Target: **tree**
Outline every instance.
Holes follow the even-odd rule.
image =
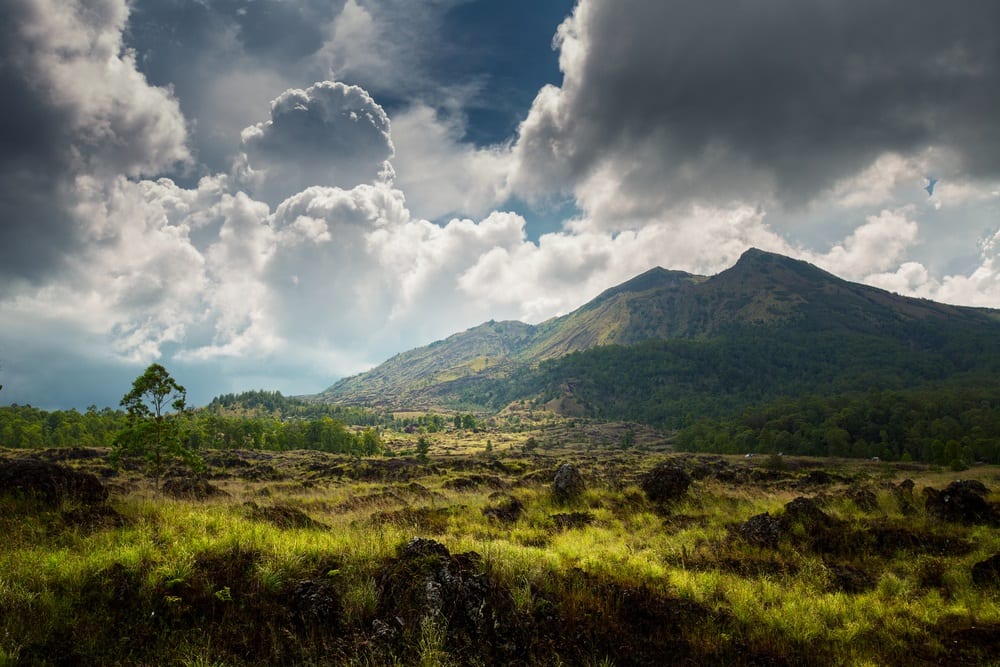
[[[428,454],[430,447],[430,443],[425,436],[419,436],[416,448],[417,454],[417,459],[422,462],[426,462],[428,459]]]
[[[197,472],[204,468],[204,463],[194,451],[187,447],[182,436],[183,418],[186,413],[186,389],[175,381],[163,366],[153,363],[133,383],[132,388],[122,399],[120,405],[126,409],[129,423],[116,439],[112,459],[118,461],[122,455],[141,456],[146,459],[148,471],[153,475],[155,487],[158,493],[161,478],[167,462],[172,459],[182,461]]]

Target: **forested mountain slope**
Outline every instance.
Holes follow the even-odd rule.
[[[788,396],[974,385],[988,390],[1000,375],[1000,325],[996,311],[954,306],[906,297],[843,280],[808,263],[757,250],[749,250],[729,269],[709,278],[656,268],[607,291],[575,311],[535,326],[514,322],[489,322],[431,345],[398,355],[371,371],[339,382],[319,396],[332,403],[360,403],[399,408],[470,406],[496,411],[513,401],[530,400],[565,413],[613,419],[630,419],[668,427],[681,426],[701,417],[735,414],[749,406]]]

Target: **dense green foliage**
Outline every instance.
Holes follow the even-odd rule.
[[[318,420],[327,417],[350,425],[369,426],[386,426],[391,422],[392,416],[384,412],[360,407],[336,405],[298,398],[285,396],[279,391],[254,390],[235,394],[231,393],[220,395],[212,400],[204,409],[219,414],[234,414],[267,415],[288,419]]]
[[[681,427],[700,417],[726,416],[781,397],[814,394],[829,395],[872,390],[904,389],[919,386],[997,386],[996,372],[1000,369],[1000,343],[975,337],[951,342],[949,347],[918,346],[880,337],[762,326],[742,328],[709,340],[648,341],[632,347],[608,346],[566,355],[502,379],[470,384],[463,399],[497,407],[529,395],[544,401],[568,394],[583,406],[589,417],[633,420],[670,428]]]
[[[48,412],[32,406],[11,405],[0,408],[0,445],[15,448],[30,448],[76,446],[90,447],[101,446],[110,446],[118,432],[124,427],[126,420],[125,412],[105,408],[101,410],[91,405],[83,414],[75,410],[54,411]]]
[[[891,337],[829,329],[829,323],[805,320],[794,326],[732,326],[725,334],[706,340],[654,340],[629,347],[607,346],[562,356],[503,378],[467,383],[461,400],[496,408],[530,396],[539,404],[568,397],[581,415],[600,419],[641,422],[668,429],[683,429],[681,441],[687,449],[736,453],[774,449],[803,454],[902,457],[939,462],[996,460],[1000,412],[995,408],[1000,392],[1000,341],[987,329],[945,332],[939,323],[910,323]],[[839,415],[846,405],[864,404],[863,420],[854,411]],[[793,417],[793,426],[764,425],[789,417]],[[809,420],[802,419],[796,406],[809,406]],[[846,432],[846,438],[826,433],[833,426]],[[942,430],[942,419],[951,426]]]
[[[1000,391],[985,389],[902,391],[885,391],[838,397],[811,396],[781,400],[765,407],[747,410],[740,416],[722,420],[700,420],[679,432],[676,443],[682,450],[724,453],[765,452],[824,456],[877,457],[886,460],[917,460],[949,465],[966,465],[976,462],[1000,463]]]
[[[320,405],[311,418],[295,414],[296,400],[283,397],[277,392],[249,392],[247,396],[229,397],[229,410],[220,409],[227,397],[221,397],[207,407],[186,413],[180,421],[180,436],[185,447],[195,450],[210,448],[241,448],[274,450],[313,449],[336,453],[375,454],[381,452],[381,438],[377,425],[386,420],[384,416],[374,422],[376,426],[358,432],[330,414],[351,414],[360,419],[366,415],[379,414],[360,409]],[[93,406],[82,414],[75,410],[49,412],[30,406],[14,406],[0,407],[0,446],[16,448],[33,448],[70,446],[111,447],[119,436],[129,428],[129,418],[125,412],[108,408],[99,411]],[[244,403],[240,397],[270,397],[278,406],[287,401],[289,410],[277,410],[274,415],[261,405]],[[331,413],[323,415],[322,408],[331,408]]]

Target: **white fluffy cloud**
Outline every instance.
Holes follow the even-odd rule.
[[[274,205],[305,188],[315,185],[349,187],[391,177],[391,168],[388,163],[394,151],[390,136],[388,116],[363,88],[325,80],[304,89],[289,89],[271,102],[271,119],[246,128],[242,131],[243,159],[241,174],[242,182],[256,196]]]
[[[477,148],[461,141],[463,127],[455,119],[441,118],[427,105],[415,104],[395,117],[392,122],[392,136],[396,152],[392,162],[396,177],[396,183],[407,195],[408,204],[415,215],[431,219],[457,214],[482,216],[503,202],[509,194],[507,179],[513,157],[509,145]]]

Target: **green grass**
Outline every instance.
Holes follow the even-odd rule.
[[[627,636],[665,613],[675,621],[675,636],[661,640],[684,658],[706,663],[759,659],[790,662],[808,650],[811,664],[930,664],[953,657],[952,633],[973,628],[1000,628],[998,592],[972,585],[971,565],[1000,551],[1000,536],[994,527],[947,524],[923,512],[919,488],[945,485],[954,475],[927,469],[898,471],[891,479],[915,478],[917,485],[913,513],[905,514],[883,471],[874,483],[863,463],[842,471],[876,489],[877,507],[867,512],[845,496],[846,484],[811,490],[794,489],[794,470],[786,483],[728,485],[709,477],[695,482],[685,498],[665,509],[648,503],[636,484],[641,473],[663,457],[632,452],[592,456],[588,450],[556,450],[540,455],[499,458],[507,473],[483,455],[433,456],[429,464],[411,468],[409,478],[368,481],[310,475],[294,455],[282,455],[290,479],[278,482],[257,482],[231,475],[215,482],[230,495],[203,501],[152,497],[143,481],[130,481],[110,502],[121,525],[78,526],[65,518],[74,505],[42,509],[23,499],[0,497],[0,664],[54,664],[72,658],[89,663],[228,664],[491,664],[489,654],[476,655],[445,619],[428,616],[383,645],[373,627],[393,619],[382,596],[388,565],[412,536],[440,541],[452,554],[477,552],[477,572],[495,584],[524,645],[517,655],[528,664],[615,664],[614,636]],[[828,498],[822,509],[855,535],[883,525],[966,542],[966,554],[919,551],[818,553],[809,547],[810,531],[794,525],[774,549],[751,545],[731,536],[730,527],[764,511],[780,517],[786,502],[821,490]],[[335,632],[290,620],[289,595],[304,580],[335,591],[340,605]],[[526,509],[510,524],[486,517],[483,510],[502,501],[488,486],[455,491],[446,482],[482,470],[490,471]],[[565,506],[553,499],[548,480],[557,462],[575,459],[590,484],[581,498]],[[287,528],[250,518],[245,501],[298,508],[325,528]],[[849,592],[837,588],[837,567],[863,571],[872,581],[865,591]],[[590,525],[559,530],[551,516],[563,512],[589,512]],[[986,467],[963,472],[996,487],[999,471]],[[444,515],[423,526],[420,509],[447,509]],[[980,651],[957,656],[974,662],[989,657],[989,645]],[[411,509],[394,520],[375,520],[375,514]],[[730,466],[750,465],[732,458]]]

